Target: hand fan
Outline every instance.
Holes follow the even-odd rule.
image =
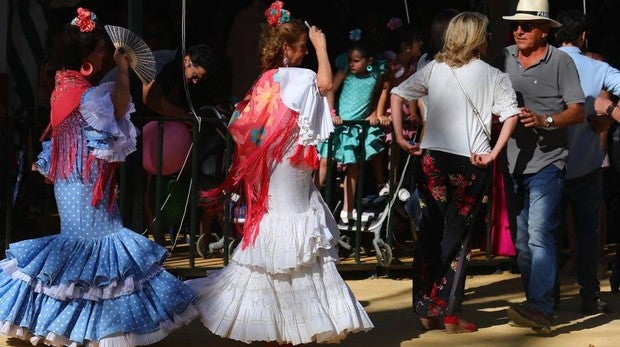
[[[144,85],[150,83],[155,77],[156,69],[156,65],[153,53],[143,40],[133,32],[125,28],[111,25],[105,25],[104,27],[112,42],[117,49],[121,48],[125,50],[131,59],[130,67],[134,70]]]

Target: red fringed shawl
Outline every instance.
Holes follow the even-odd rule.
[[[224,182],[217,187],[200,193],[205,206],[213,212],[219,212],[230,200],[230,194],[235,193],[245,198],[246,208],[246,215],[243,232],[242,248],[253,245],[258,234],[260,221],[268,209],[268,196],[271,165],[282,161],[286,146],[292,139],[297,140],[298,127],[297,123],[298,113],[288,108],[282,101],[280,95],[280,84],[273,78],[278,70],[268,70],[258,79],[246,96],[237,106],[232,120],[228,127],[229,132],[236,144],[232,165]],[[289,160],[294,165],[305,165],[313,169],[318,168],[318,156],[315,146],[307,146],[297,145],[295,153]]]
[[[55,80],[55,88],[51,96],[51,108],[50,123],[40,138],[41,141],[51,137],[52,141],[50,168],[46,178],[51,183],[57,178],[68,179],[76,168],[79,176],[84,180],[91,180],[91,165],[98,165],[99,173],[94,188],[91,204],[96,207],[104,196],[106,186],[110,183],[110,197],[108,208],[111,212],[114,205],[115,195],[115,171],[119,164],[107,162],[96,158],[90,153],[86,153],[86,149],[83,129],[86,124],[79,111],[82,95],[91,85],[88,80],[77,71],[67,70],[61,70],[56,73]],[[77,163],[84,163],[81,167],[75,168]],[[78,139],[83,143],[78,147]],[[81,153],[78,153],[78,148],[81,148]],[[78,162],[78,155],[82,158]]]

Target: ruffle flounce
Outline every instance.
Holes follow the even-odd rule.
[[[211,331],[220,336],[248,343],[255,341],[274,341],[296,345],[314,342],[323,343],[336,343],[344,339],[347,334],[370,330],[373,325],[363,308],[340,276],[334,262],[329,258],[318,257],[313,263],[296,269],[288,274],[272,274],[243,266],[233,261],[224,268],[204,278],[187,281],[185,282],[200,294],[196,304],[201,314],[203,324]]]
[[[130,120],[130,114],[135,112],[135,107],[131,101],[128,108],[123,116],[117,119],[114,114],[114,106],[112,102],[111,95],[114,85],[113,81],[90,88],[83,94],[80,108],[80,112],[87,124],[84,130],[86,144],[95,157],[110,162],[123,162],[128,155],[136,150],[137,137],[139,132]]]
[[[61,300],[76,298],[85,298],[91,300],[107,299],[130,293],[138,289],[142,282],[146,281],[162,270],[161,264],[167,256],[167,250],[159,245],[128,229],[123,228],[116,232],[97,239],[87,238],[66,237],[62,234],[21,241],[11,244],[7,252],[7,258],[0,263],[0,268],[9,275],[27,282],[38,291]]]
[[[307,266],[315,261],[317,256],[329,258],[335,262],[339,259],[336,246],[339,236],[334,234],[338,232],[338,228],[326,205],[321,198],[319,191],[314,191],[311,196],[308,210],[302,214],[292,213],[276,213],[272,210],[263,216],[260,226],[260,231],[253,246],[243,249],[239,246],[231,257],[233,261],[249,268],[253,268],[270,273],[292,274],[297,268]]]
[[[47,177],[51,166],[52,146],[52,139],[47,141],[42,141],[42,151],[38,154],[37,159],[35,163],[35,167],[43,176]]]
[[[122,346],[150,344],[162,339],[172,330],[190,322],[198,313],[192,305],[196,295],[192,290],[162,268],[161,264],[168,253],[166,249],[125,228],[98,239],[65,237],[61,234],[23,241],[11,244],[6,259],[0,262],[0,297],[4,298],[0,310],[0,333],[25,339],[35,338],[49,344],[60,345],[82,344],[100,341],[108,336],[128,342]]]
[[[326,97],[321,96],[316,85],[316,73],[312,70],[301,68],[279,68],[277,76],[280,83],[280,92],[283,103],[289,108],[299,113],[298,118],[299,133],[298,136],[298,144],[306,146],[311,145],[316,145],[321,141],[326,140],[334,129]]]
[[[245,248],[237,247],[228,266],[205,277],[184,282],[198,293],[196,305],[200,312],[204,325],[215,334],[247,343],[254,341],[275,341],[282,343],[303,344],[313,342],[323,343],[340,341],[349,333],[370,330],[374,325],[339,274],[335,264],[339,259],[335,245],[338,239],[338,228],[319,192],[314,190],[310,197],[309,209],[302,213],[275,213],[271,211],[264,216],[261,222],[259,234],[254,245]]]
[[[7,321],[0,321],[0,334],[28,341],[33,345],[67,346],[74,347],[82,346],[91,347],[112,347],[143,346],[157,343],[166,337],[173,331],[190,323],[198,316],[199,312],[192,304],[180,314],[174,314],[171,320],[159,322],[156,330],[145,333],[138,333],[132,332],[112,335],[104,337],[98,340],[86,340],[82,342],[76,342],[65,336],[53,332],[49,332],[45,335],[40,335],[34,334],[28,329],[18,325],[13,324]]]
[[[337,163],[348,164],[357,163],[360,150],[360,140],[363,130],[362,125],[342,125],[337,127],[332,135],[332,142],[333,148],[332,157]],[[367,131],[365,141],[365,160],[368,160],[375,155],[385,150],[385,135],[381,128],[374,126],[370,126]],[[326,158],[328,151],[328,141],[323,141],[317,147],[322,158]]]

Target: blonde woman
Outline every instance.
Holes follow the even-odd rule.
[[[440,328],[441,315],[447,333],[460,333],[477,331],[476,325],[462,318],[462,305],[466,271],[469,235],[476,211],[483,197],[491,176],[489,164],[500,154],[516,125],[518,110],[515,92],[507,75],[481,60],[487,51],[489,34],[487,16],[474,12],[464,12],[455,16],[447,27],[443,49],[436,55],[434,60],[391,91],[391,112],[400,112],[403,103],[427,95],[427,103],[425,131],[420,147],[421,160],[419,190],[422,202],[424,219],[414,267],[414,308],[426,330]],[[491,115],[496,113],[504,124],[496,142],[490,143]],[[398,144],[409,153],[417,149],[402,138],[397,130],[396,135]],[[396,120],[403,119],[397,115]]]

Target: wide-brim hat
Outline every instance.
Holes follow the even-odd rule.
[[[517,21],[521,21],[544,20],[550,22],[550,27],[560,27],[563,25],[559,22],[554,20],[549,17],[549,4],[547,0],[520,0],[517,5],[515,14],[511,16],[503,16],[502,18],[506,20]]]

